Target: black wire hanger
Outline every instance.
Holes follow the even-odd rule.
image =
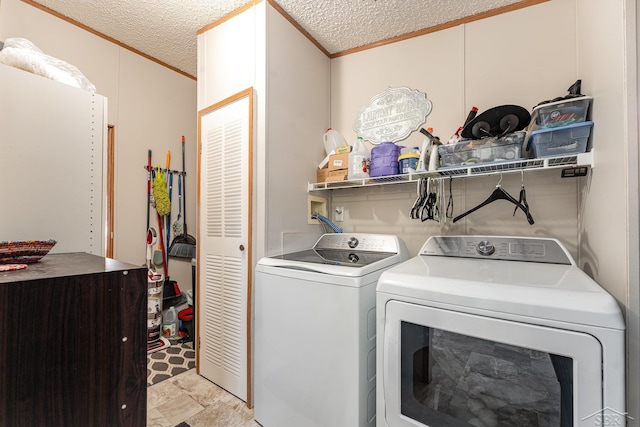
[[[529,211],[529,206],[526,199],[526,192],[524,184],[524,170],[521,170],[521,179],[522,181],[521,188],[518,201]],[[514,207],[513,217],[517,211],[518,207]]]
[[[479,209],[495,201],[500,200],[504,200],[508,201],[513,204],[524,212],[527,218],[528,224],[534,224],[534,220],[529,212],[528,206],[524,205],[514,198],[507,192],[501,187],[500,183],[502,180],[502,174],[501,176],[500,182],[496,185],[496,189],[492,193],[487,199],[475,207],[459,215],[453,219],[454,223]]]
[[[452,218],[453,216],[453,208],[454,210],[452,191],[452,178],[450,175],[449,180],[449,197],[446,210],[446,218]]]
[[[420,219],[420,210],[426,199],[427,195],[426,187],[427,185],[427,178],[420,178],[418,185],[417,197],[415,202],[411,209],[410,214],[410,219]]]

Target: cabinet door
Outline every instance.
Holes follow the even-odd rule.
[[[42,279],[11,283],[0,283],[0,319],[6,327],[0,335],[0,371],[3,377],[0,383],[0,426],[114,426],[145,427],[146,421],[146,269],[130,270]]]
[[[250,366],[248,354],[250,350],[249,333],[251,266],[251,238],[252,206],[251,202],[252,168],[251,146],[252,142],[252,90],[248,89],[200,113],[200,161],[198,259],[198,298],[199,346],[198,361],[199,373],[249,403]]]

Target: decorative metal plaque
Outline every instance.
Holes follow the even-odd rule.
[[[393,88],[389,87],[383,92],[371,98],[370,102],[359,113],[354,123],[354,129],[358,135],[374,144],[379,144],[383,142],[395,142],[405,139],[412,132],[418,130],[432,110],[432,103],[427,98],[426,94],[406,87]]]

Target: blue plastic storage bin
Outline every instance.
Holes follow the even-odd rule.
[[[562,127],[542,129],[534,131],[530,134],[527,146],[527,150],[531,149],[534,157],[553,157],[577,154],[586,152],[588,142],[594,122],[587,122],[577,123]]]

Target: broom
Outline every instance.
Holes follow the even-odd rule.
[[[181,292],[177,282],[170,280],[168,265],[168,255],[166,254],[163,227],[163,217],[166,217],[170,213],[171,207],[170,201],[165,178],[162,174],[159,165],[158,168],[158,173],[153,182],[154,197],[159,229],[159,233],[162,252],[164,270],[165,276],[163,292],[163,301],[169,297],[181,297]]]
[[[170,246],[169,256],[193,259],[196,255],[196,239],[187,233],[186,212],[186,184],[185,161],[185,137],[182,135],[182,170],[181,174],[182,178],[182,185],[183,189],[182,193],[183,213],[183,227],[182,234],[175,236],[173,241]]]

